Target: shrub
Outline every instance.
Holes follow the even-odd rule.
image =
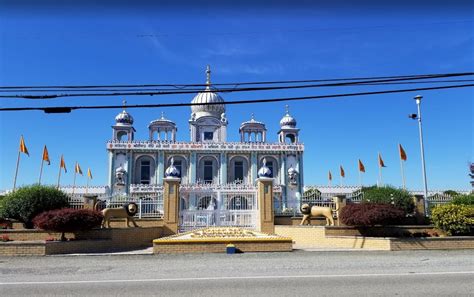
[[[89,209],[75,209],[65,208],[63,209],[55,210],[44,212],[34,218],[33,222],[36,227],[49,231],[60,232],[62,233],[61,239],[65,240],[64,232],[73,232],[87,230],[100,226],[103,218],[102,214],[97,211]]]
[[[342,209],[340,214],[340,218],[345,225],[352,226],[363,226],[386,225],[395,224],[399,223],[401,219],[405,217],[404,211],[397,207],[391,204],[369,203],[362,203],[358,204],[350,204],[346,206]]]
[[[390,186],[382,187],[373,186],[369,187],[362,188],[363,195],[363,202],[368,203],[376,203],[389,204],[393,203],[396,207],[401,209],[406,213],[404,214],[413,213],[415,205],[412,197],[407,190],[399,189]]]
[[[474,205],[474,195],[472,192],[471,194],[463,195],[459,195],[455,196],[451,202],[452,204],[459,205]]]
[[[454,197],[458,195],[459,195],[459,193],[453,190],[447,190],[443,192],[443,194],[448,195]]]
[[[63,192],[53,187],[38,185],[32,185],[19,188],[15,191],[8,194],[2,199],[0,207],[0,217],[14,219],[24,223],[26,228],[33,228],[32,220],[35,216],[45,211],[69,207],[68,196]]]
[[[435,227],[439,229],[444,231],[448,235],[460,235],[464,234],[469,233],[471,224],[474,224],[474,207],[465,205],[446,204],[444,205],[438,205],[433,208],[431,214],[431,220]]]

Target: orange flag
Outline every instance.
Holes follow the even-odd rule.
[[[48,162],[48,165],[50,165],[49,153],[48,152],[46,145],[44,147],[42,160]]]
[[[385,165],[380,153],[378,154],[379,166],[382,167],[386,167],[386,165]]]
[[[340,173],[341,177],[345,178],[343,177],[345,177],[345,172],[342,166],[340,166]]]
[[[61,155],[60,168],[64,168],[65,173],[67,173],[66,165],[64,160],[63,155]]]
[[[29,156],[29,153],[24,141],[23,136],[24,135],[21,135],[20,144],[19,151],[23,153],[24,153]]]
[[[400,159],[404,161],[407,161],[407,156],[405,151],[401,145],[400,143],[399,146]]]
[[[76,162],[75,168],[75,172],[80,174],[83,175],[82,171],[78,162]]]
[[[362,172],[366,173],[365,172],[365,167],[361,160],[359,158],[358,163],[359,171]]]
[[[92,178],[92,174],[90,168],[88,168],[87,175],[91,180]]]
[[[328,173],[328,178],[331,182],[332,180],[332,174],[330,170]]]

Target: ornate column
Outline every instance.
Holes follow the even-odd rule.
[[[196,165],[196,153],[194,152],[193,151],[190,155],[190,167],[189,172],[190,174],[189,179],[189,183],[191,184],[196,183],[196,174],[197,170]]]
[[[109,188],[112,194],[113,191],[114,179],[114,153],[113,151],[109,151],[108,153],[109,163],[108,180],[109,184]]]
[[[163,179],[164,185],[163,197],[164,205],[164,215],[163,219],[164,223],[163,228],[163,235],[167,236],[170,235],[177,234],[179,226],[179,206],[180,196],[179,192],[180,184],[180,173],[174,165],[173,159],[171,159],[171,164],[166,170],[165,174],[165,178]]]
[[[159,159],[160,157],[161,151],[157,151],[155,154],[155,167],[154,180],[154,184],[160,184],[159,174],[160,170],[161,172]]]
[[[159,151],[158,154],[158,165],[156,168],[157,180],[157,184],[161,184],[163,183],[164,169],[166,165],[164,159],[164,153],[163,151]]]
[[[257,177],[257,166],[258,164],[257,155],[255,152],[251,152],[250,163],[250,168],[251,170],[250,174],[251,184],[254,184],[254,182]]]
[[[129,194],[130,190],[130,186],[132,183],[132,181],[134,173],[133,167],[134,167],[133,157],[133,153],[132,150],[129,150],[127,156],[127,182],[125,186],[125,193],[128,194]]]
[[[221,165],[220,170],[220,178],[221,184],[226,184],[227,182],[227,153],[225,152],[221,152],[220,157],[221,160],[220,161]]]
[[[163,235],[170,235],[178,233],[179,215],[179,194],[180,178],[176,177],[167,177],[163,179],[164,183],[164,215],[163,219],[164,223],[163,230]]]
[[[266,165],[266,161],[264,158],[263,164],[261,168],[258,173],[257,186],[257,198],[259,218],[257,224],[257,230],[264,233],[273,234],[275,233],[274,220],[274,216],[273,189],[273,178],[270,177],[271,173],[269,168]]]

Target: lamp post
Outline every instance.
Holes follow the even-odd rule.
[[[425,216],[427,216],[428,212],[428,194],[427,183],[426,172],[425,161],[424,150],[423,137],[422,128],[421,109],[420,104],[421,106],[421,99],[424,98],[420,95],[418,95],[414,97],[414,98],[416,102],[418,111],[418,114],[413,114],[409,116],[413,119],[417,119],[418,120],[420,144],[421,157],[422,167],[422,172],[424,188],[424,200]]]

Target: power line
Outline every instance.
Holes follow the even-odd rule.
[[[460,79],[456,80],[441,80],[419,81],[415,81],[393,82],[377,82],[371,83],[361,82],[357,82],[353,84],[348,84],[348,86],[383,85],[392,85],[415,84],[429,84],[448,83],[469,82],[473,82],[474,79]],[[90,92],[94,91],[109,92],[115,92],[119,90],[115,89],[99,89],[101,90],[88,89],[41,89],[27,90],[23,90],[23,92],[60,92],[64,91],[69,92]],[[139,88],[133,89],[126,89],[126,91],[132,92],[151,91],[158,92],[169,91],[169,89],[143,88]],[[202,92],[204,89],[185,89],[188,91],[198,92]],[[11,93],[11,90],[4,90],[0,89],[0,93]]]
[[[220,83],[213,83],[212,86],[235,86],[248,85],[271,84],[284,84],[305,83],[320,82],[343,81],[363,80],[384,79],[411,78],[420,78],[418,77],[431,78],[444,77],[448,75],[454,75],[459,74],[472,75],[474,72],[459,72],[457,73],[446,73],[424,74],[416,74],[393,76],[378,76],[364,77],[342,78],[317,79],[303,80],[291,80],[269,81],[240,82]],[[148,87],[171,87],[175,88],[184,87],[205,87],[207,84],[199,84],[124,84],[102,85],[65,85],[43,86],[0,86],[0,89],[37,89],[60,88],[70,89],[83,88],[130,88],[137,87],[135,88]]]
[[[215,88],[207,90],[199,90],[199,92],[213,92],[228,93],[237,92],[260,91],[291,89],[313,88],[318,87],[350,86],[355,85],[375,83],[380,83],[395,82],[411,80],[419,80],[426,79],[423,75],[422,77],[388,79],[367,80],[363,81],[319,84],[302,85],[290,86],[256,87],[234,88],[227,88],[219,89]],[[185,94],[196,93],[196,90],[183,90],[179,91],[163,91],[141,92],[123,92],[101,93],[87,93],[65,94],[28,95],[0,95],[0,98],[15,98],[36,100],[41,99],[51,99],[71,97],[88,97],[95,96],[93,97],[106,96],[145,96],[164,95]],[[470,73],[459,73],[445,74],[434,76],[430,76],[430,78],[437,78],[454,77],[474,75],[471,71]]]
[[[230,101],[222,102],[200,103],[173,103],[153,104],[129,105],[125,108],[155,108],[180,107],[202,105],[221,105],[244,104],[250,104],[274,102],[293,101],[310,100],[347,97],[385,94],[425,91],[434,90],[449,89],[470,87],[474,87],[474,84],[464,84],[462,85],[455,85],[431,87],[406,89],[363,92],[326,95],[310,96],[296,97],[276,98]],[[114,109],[123,108],[122,105],[104,105],[100,106],[72,106],[50,107],[22,107],[0,108],[0,111],[27,111],[38,110],[43,111],[46,113],[67,113],[73,110],[86,109]]]

